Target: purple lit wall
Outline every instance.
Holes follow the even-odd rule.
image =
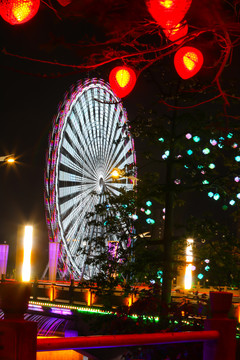
[[[49,280],[52,281],[56,281],[56,276],[58,259],[59,249],[59,243],[57,242],[49,242]]]
[[[0,247],[0,277],[2,273],[3,274],[6,274],[7,267],[8,255],[9,249],[9,245],[5,244],[1,244]]]

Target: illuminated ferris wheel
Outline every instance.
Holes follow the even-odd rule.
[[[88,255],[93,256],[94,249],[91,248],[91,238],[97,234],[100,229],[88,227],[86,217],[87,213],[94,210],[95,205],[104,201],[106,192],[117,195],[120,187],[130,191],[134,186],[129,178],[122,178],[119,182],[113,181],[111,173],[114,168],[123,170],[130,165],[135,167],[135,158],[134,143],[128,128],[126,112],[123,108],[121,103],[108,84],[100,80],[93,79],[79,84],[66,95],[63,104],[59,107],[57,116],[54,121],[52,133],[50,137],[45,178],[45,201],[49,234],[50,241],[59,242],[60,246],[60,252],[58,270],[61,276],[73,274],[75,278],[91,278],[98,270],[93,266],[88,265]]]

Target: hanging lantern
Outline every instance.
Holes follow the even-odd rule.
[[[40,4],[40,0],[0,0],[0,14],[4,20],[12,25],[20,24],[24,23],[28,21],[33,17],[35,16],[38,11]]]
[[[118,66],[113,69],[110,73],[109,78],[109,82],[112,89],[118,97],[122,98],[126,96],[131,92],[135,85],[136,81],[136,76],[134,70],[126,66]]]
[[[176,53],[174,59],[174,65],[176,70],[178,74],[182,79],[186,79],[190,78],[196,74],[201,68],[203,63],[203,56],[201,52],[197,49],[193,47],[181,47]]]
[[[184,23],[179,23],[178,25],[173,28],[169,29],[164,29],[165,36],[171,41],[176,43],[177,44],[181,43],[181,39],[180,41],[176,41],[181,38],[183,38],[186,34],[187,36],[188,30],[188,25],[186,21],[182,22]]]
[[[176,27],[182,20],[185,16],[191,4],[192,0],[147,0],[147,4],[148,10],[152,16],[158,23],[162,28],[169,29]]]

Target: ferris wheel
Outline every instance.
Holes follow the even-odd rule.
[[[83,83],[79,82],[76,87],[71,89],[70,94],[66,94],[64,101],[59,107],[57,115],[53,123],[53,129],[49,141],[49,146],[47,154],[47,164],[45,172],[45,195],[46,215],[50,241],[59,242],[60,246],[60,253],[58,271],[63,276],[73,274],[75,278],[91,278],[97,271],[96,267],[88,265],[88,254],[92,256],[94,251],[91,247],[91,239],[99,229],[94,230],[88,226],[86,218],[87,213],[94,210],[95,205],[104,201],[106,192],[115,195],[119,195],[119,188],[130,190],[134,187],[131,179],[122,177],[118,183],[112,179],[111,172],[116,168],[123,170],[129,166],[135,167],[136,162],[133,140],[129,131],[127,120],[127,115],[120,101],[113,92],[108,84],[101,80],[91,79]]]

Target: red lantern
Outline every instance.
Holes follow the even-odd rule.
[[[38,11],[40,4],[40,0],[1,0],[0,3],[0,14],[4,20],[11,24],[12,25],[25,23],[35,16]]]
[[[188,25],[186,21],[185,20],[183,24],[180,23],[175,27],[171,29],[167,29],[163,30],[166,36],[170,41],[174,42],[175,40],[177,44],[180,43],[182,42],[180,41],[176,41],[177,40],[187,35],[188,31]]]
[[[118,66],[111,70],[109,77],[109,82],[111,87],[114,92],[118,97],[122,98],[126,96],[131,92],[135,85],[136,81],[136,76],[134,71],[130,68],[126,66]]]
[[[197,49],[193,47],[187,47],[187,46],[179,49],[176,53],[174,58],[174,62],[175,68],[178,74],[182,79],[186,79],[190,78],[196,74],[201,68],[203,63],[203,56],[201,52]]]
[[[160,26],[166,29],[173,28],[177,26],[182,20],[185,16],[191,4],[192,0],[147,0],[148,9],[153,18],[157,21]]]

